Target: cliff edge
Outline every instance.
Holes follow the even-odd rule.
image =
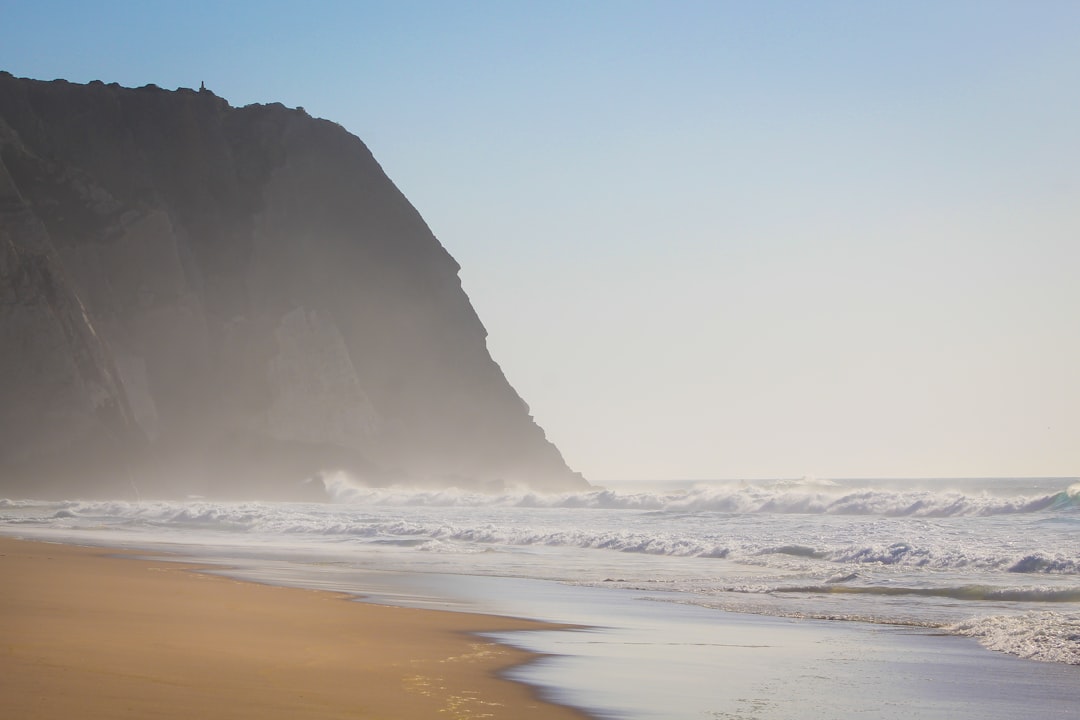
[[[561,458],[486,350],[486,332],[460,285],[457,265],[358,138],[334,123],[276,104],[234,108],[211,92],[20,79],[0,71],[0,494],[9,496],[205,494],[254,498],[300,498],[319,494],[304,479],[338,468],[367,483],[497,488],[521,484],[545,491],[588,486]]]

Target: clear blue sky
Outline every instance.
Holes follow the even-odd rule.
[[[209,88],[235,105],[278,101],[339,122],[364,140],[463,267],[462,280],[490,334],[489,349],[573,467],[599,483],[621,479],[1025,475],[1080,475],[1080,2],[1062,2],[630,2],[15,2],[0,0],[0,67],[20,76]]]

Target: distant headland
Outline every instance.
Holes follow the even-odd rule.
[[[0,450],[0,496],[207,495],[285,499],[312,496],[310,477],[340,468],[364,483],[500,488],[519,484],[550,491],[588,486],[570,470],[487,351],[485,330],[460,285],[458,266],[359,139],[334,123],[276,104],[233,107],[200,84],[199,90],[37,81],[0,73]]]

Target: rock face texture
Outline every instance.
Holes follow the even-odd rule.
[[[234,108],[211,92],[32,81],[0,73],[0,496],[204,494],[264,498],[317,496],[309,477],[339,468],[370,484],[410,483],[494,488],[518,483],[552,491],[587,486],[581,476],[570,471],[486,350],[486,332],[461,288],[457,265],[359,140],[337,125],[276,104]]]

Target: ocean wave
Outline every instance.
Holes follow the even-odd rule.
[[[819,554],[823,559],[842,564],[898,566],[939,570],[967,568],[981,570],[995,570],[1023,574],[1080,574],[1080,559],[1068,557],[1058,554],[1031,553],[1023,556],[982,554],[974,553],[969,549],[954,547],[944,547],[934,548],[915,546],[904,541],[887,545],[855,545]]]
[[[1058,552],[1037,552],[961,545],[951,542],[836,543],[804,544],[796,543],[770,544],[766,538],[731,535],[712,522],[670,525],[656,528],[624,528],[618,518],[575,520],[573,513],[527,515],[496,513],[448,512],[420,510],[400,511],[383,507],[255,503],[114,501],[57,503],[45,509],[41,517],[9,517],[4,520],[13,526],[25,523],[68,528],[87,526],[171,533],[175,531],[301,537],[316,541],[320,538],[370,543],[381,539],[403,547],[421,546],[411,539],[451,542],[463,552],[471,552],[470,544],[490,547],[543,546],[604,550],[647,555],[731,560],[744,564],[788,570],[818,572],[830,566],[839,568],[827,572],[845,574],[859,567],[892,567],[917,569],[991,571],[1030,575],[1080,575],[1080,558]]]
[[[892,489],[876,487],[846,487],[830,481],[781,481],[766,483],[705,483],[683,490],[665,492],[600,489],[562,493],[543,493],[527,490],[512,490],[491,494],[451,488],[434,490],[403,487],[376,488],[363,485],[344,473],[327,473],[321,477],[333,504],[352,508],[373,507],[428,507],[481,508],[510,507],[524,508],[640,511],[665,514],[787,514],[929,518],[1049,513],[1070,519],[1080,514],[1080,483],[1074,483],[1057,492],[1020,496],[1004,496],[981,492],[927,489]],[[94,503],[74,502],[48,503],[0,498],[0,510],[20,510],[50,505],[69,508],[94,506],[107,515],[110,507],[122,509],[147,503],[104,502]],[[192,508],[220,504],[191,501]]]
[[[432,507],[531,507],[538,508],[632,510],[668,513],[755,513],[859,515],[930,518],[960,516],[983,516],[1080,510],[1080,482],[1058,492],[1032,496],[1006,497],[982,493],[973,494],[946,490],[904,490],[869,488],[845,488],[835,483],[772,483],[757,485],[743,483],[698,485],[690,489],[670,492],[633,492],[604,489],[548,494],[529,491],[512,491],[490,494],[453,489],[431,490],[408,488],[373,488],[359,485],[341,472],[324,476],[324,482],[334,502],[353,505]]]
[[[880,596],[884,597],[907,596],[934,598],[943,598],[973,602],[1071,603],[1080,602],[1080,587],[1071,588],[1031,587],[997,587],[982,585],[969,585],[950,587],[857,586],[837,584],[785,586],[770,588],[768,592],[779,593],[854,595]]]
[[[986,648],[1033,660],[1080,665],[1080,613],[1030,612],[1025,614],[976,617],[951,626],[945,629],[955,634],[975,638]]]
[[[38,500],[18,499],[0,498],[0,509],[19,508],[34,508],[49,504]]]

